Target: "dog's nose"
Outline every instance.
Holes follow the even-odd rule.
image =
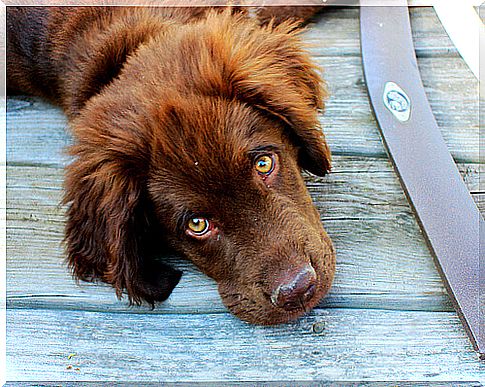
[[[271,296],[271,302],[276,306],[289,311],[295,309],[301,308],[302,304],[312,298],[315,293],[316,287],[316,274],[312,266],[308,265],[296,274],[286,276],[274,290]]]

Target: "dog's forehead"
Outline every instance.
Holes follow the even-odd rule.
[[[159,140],[159,145],[155,150],[150,186],[152,194],[159,194],[168,197],[173,196],[179,198],[178,192],[194,192],[196,195],[185,195],[185,201],[193,203],[213,197],[217,200],[221,200],[221,195],[234,195],[245,189],[250,189],[254,150],[268,148],[284,149],[283,128],[253,108],[237,102],[218,100],[199,100],[199,104],[180,104],[167,111],[164,118],[164,128],[168,132]]]
[[[158,145],[155,150],[162,156],[159,161],[161,165],[169,163],[172,170],[175,162],[176,169],[182,168],[217,172],[221,170],[229,170],[233,168],[238,168],[247,160],[247,153],[256,148],[271,145],[282,145],[282,127],[263,113],[246,104],[221,98],[194,98],[193,102],[186,99],[180,100],[164,108],[159,130],[164,132],[157,139]]]

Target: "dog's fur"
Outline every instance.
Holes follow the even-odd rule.
[[[167,244],[197,265],[203,272],[217,281],[223,302],[237,316],[252,323],[273,324],[294,319],[314,307],[329,289],[334,274],[335,252],[306,189],[300,169],[322,176],[330,170],[330,153],[319,127],[317,111],[322,108],[325,91],[315,66],[304,49],[294,23],[262,23],[252,19],[239,9],[177,8],[56,8],[9,8],[7,15],[8,37],[7,75],[9,91],[40,95],[62,106],[69,118],[75,142],[69,151],[75,158],[66,171],[64,203],[68,204],[65,237],[68,262],[75,276],[85,280],[100,279],[114,286],[119,297],[125,290],[132,303],[153,302],[165,300],[179,280],[181,273],[152,257],[152,246]],[[316,290],[314,295],[296,308],[288,311],[271,303],[271,294],[279,285],[310,263],[316,273]],[[209,238],[201,241],[186,232],[188,218],[196,215],[210,218],[214,225]],[[255,171],[254,158],[264,153],[273,157],[276,166],[270,176],[263,176]]]

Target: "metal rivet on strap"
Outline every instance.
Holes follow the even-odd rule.
[[[389,110],[399,121],[404,122],[409,120],[411,109],[411,101],[407,95],[396,83],[392,82],[387,82],[384,87],[383,100],[385,105]]]

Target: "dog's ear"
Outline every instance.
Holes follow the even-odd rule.
[[[78,142],[70,148],[70,153],[76,158],[66,169],[64,204],[68,204],[65,237],[68,263],[77,279],[92,280],[98,278],[112,285],[120,298],[126,289],[130,303],[140,304],[143,300],[152,305],[157,301],[163,301],[169,296],[181,277],[181,272],[152,259],[147,255],[151,231],[156,221],[145,188],[144,173],[147,169],[145,157],[149,155],[141,138],[128,130],[110,128],[109,135],[100,128],[86,127],[81,116],[72,126]],[[91,120],[100,123],[104,120]]]
[[[263,28],[246,27],[248,31],[234,33],[235,37],[229,50],[231,54],[227,67],[231,88],[229,92],[235,97],[272,114],[285,121],[290,129],[290,136],[300,148],[300,166],[316,175],[323,176],[331,169],[331,154],[320,127],[318,112],[324,109],[324,100],[327,96],[325,85],[316,66],[311,59],[300,36],[301,31],[294,22],[285,22],[277,26],[270,24]],[[239,36],[242,41],[237,41]]]

